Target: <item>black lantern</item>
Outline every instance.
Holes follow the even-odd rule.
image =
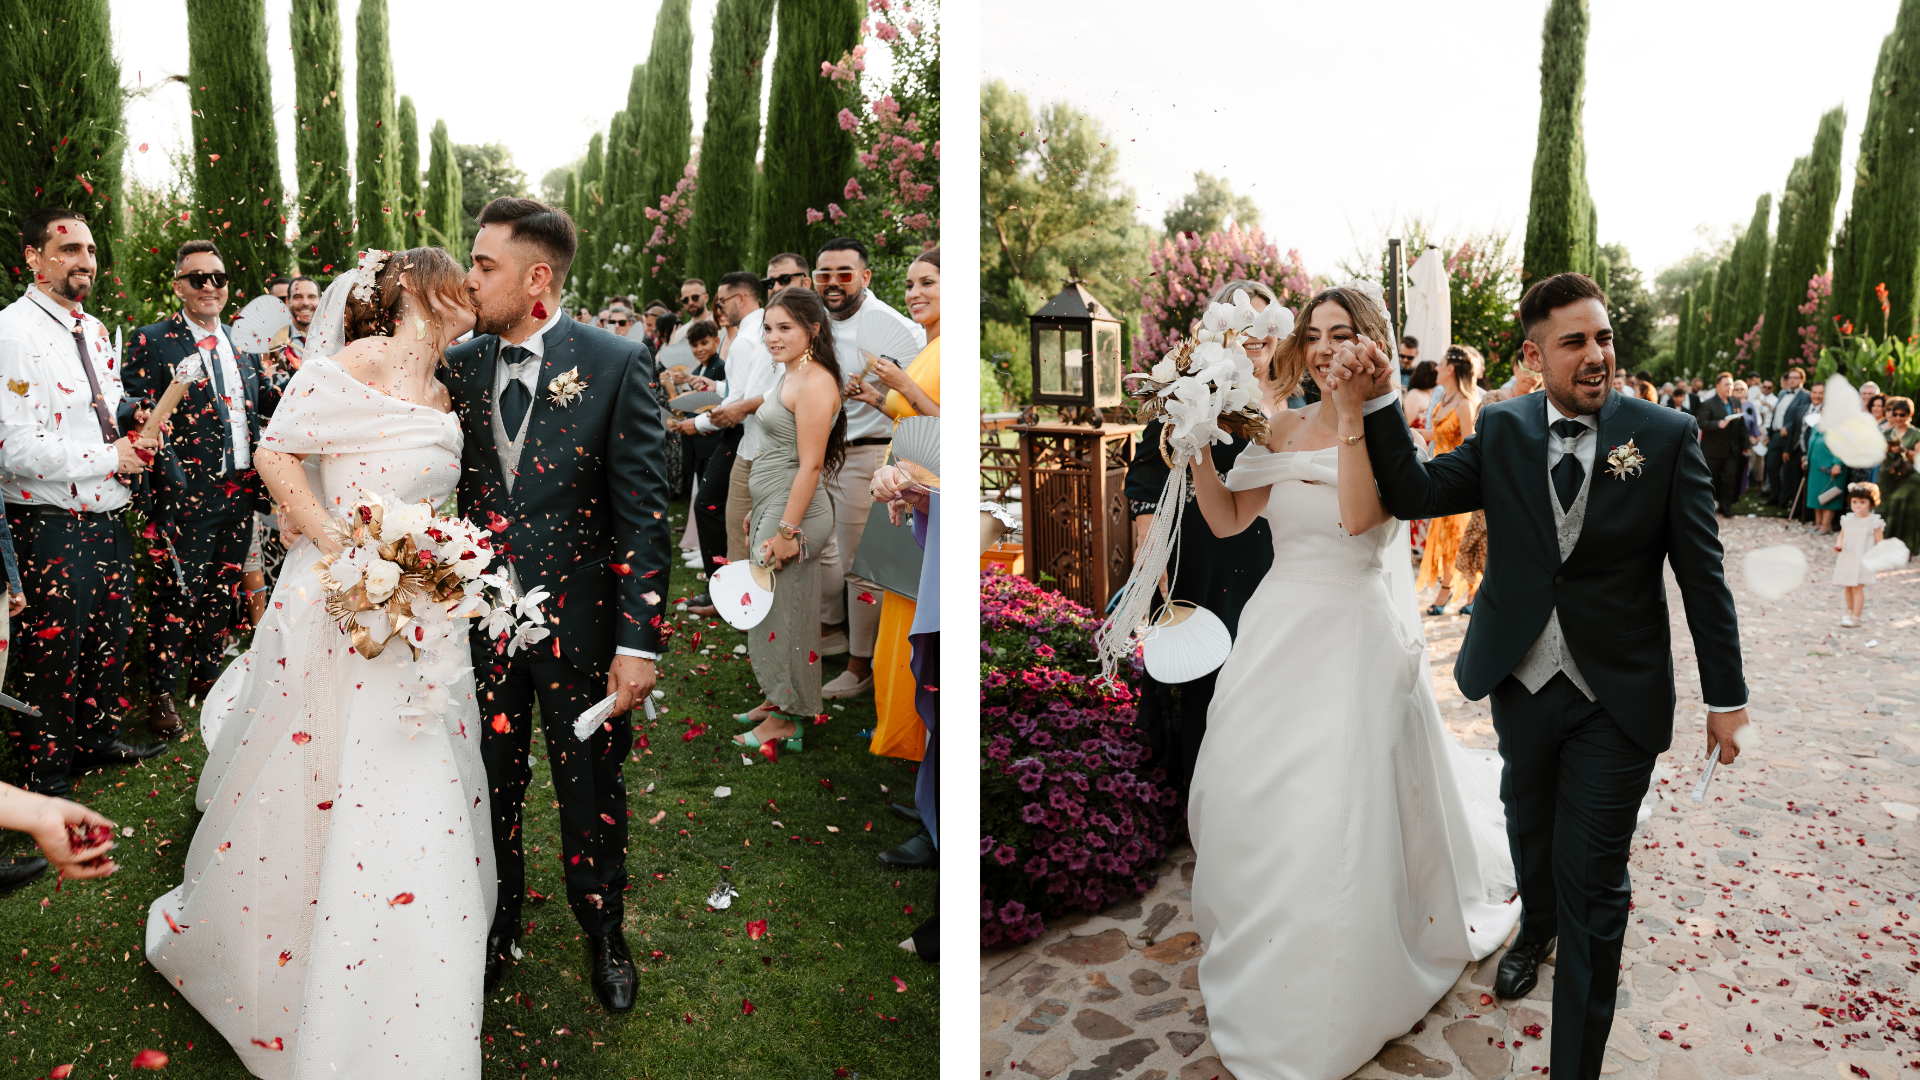
[[[1096,410],[1120,405],[1123,399],[1121,324],[1109,310],[1086,290],[1077,277],[1068,280],[1064,289],[1030,316],[1031,356],[1034,384],[1033,404],[1077,407],[1097,423]]]

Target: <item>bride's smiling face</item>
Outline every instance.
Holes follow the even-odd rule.
[[[1350,342],[1356,339],[1355,320],[1339,302],[1329,299],[1315,306],[1309,319],[1304,339],[1307,364],[1310,375],[1324,396],[1330,392],[1327,374],[1336,349],[1343,343]]]

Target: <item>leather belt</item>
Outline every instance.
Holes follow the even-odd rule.
[[[845,446],[865,446],[888,445],[892,444],[892,437],[869,437],[847,440]]]
[[[111,522],[119,520],[118,512],[77,510],[48,505],[33,505],[9,503],[5,505],[8,511],[46,516],[65,517],[98,522]]]

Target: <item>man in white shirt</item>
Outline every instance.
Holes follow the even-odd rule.
[[[710,458],[693,503],[703,560],[709,579],[723,560],[729,562],[747,559],[748,547],[743,525],[752,510],[748,480],[759,445],[759,425],[755,414],[763,401],[763,394],[777,382],[778,372],[763,342],[764,311],[761,306],[760,279],[745,271],[733,271],[721,277],[715,291],[716,309],[735,333],[728,350],[725,382],[718,387],[723,396],[722,404],[679,425],[682,434],[699,435],[723,430],[726,438]],[[709,593],[703,593],[690,601],[689,610],[701,614],[714,614]]]
[[[155,575],[147,660],[149,721],[157,730],[178,730],[173,695],[182,676],[187,676],[189,697],[203,699],[217,677],[253,533],[254,513],[271,507],[252,460],[253,446],[279,398],[279,389],[264,375],[259,355],[236,351],[221,319],[229,297],[228,279],[221,255],[211,240],[192,240],[178,248],[173,288],[182,308],[170,317],[135,332],[123,375],[128,397],[147,405],[160,399],[182,362],[192,361],[200,371],[169,421],[168,443],[153,478],[155,555],[169,551],[180,569],[162,564]]]
[[[684,341],[689,327],[695,322],[709,319],[707,287],[701,279],[689,278],[684,281],[680,289],[681,309],[677,314],[678,322],[667,344],[677,344]]]
[[[846,458],[838,472],[826,480],[835,515],[835,539],[822,553],[822,655],[850,652],[848,669],[822,687],[824,698],[853,697],[872,689],[872,662],[878,630],[880,586],[851,573],[873,501],[869,493],[873,475],[886,458],[894,422],[879,409],[854,397],[863,382],[879,386],[868,356],[884,357],[906,367],[925,345],[924,330],[872,294],[867,250],[859,240],[842,237],[828,241],[816,255],[812,282],[828,310],[839,365],[845,382],[843,409],[846,419]]]
[[[9,722],[26,775],[23,786],[45,795],[65,795],[72,775],[105,765],[130,763],[161,752],[165,741],[135,748],[121,739],[119,727],[127,643],[130,639],[131,541],[119,517],[131,498],[130,484],[147,469],[153,453],[121,433],[122,387],[118,361],[105,327],[82,309],[97,272],[95,243],[87,224],[72,211],[52,208],[32,213],[23,224],[24,257],[35,284],[0,314],[0,488],[19,558],[19,583],[9,580],[9,611],[26,615],[12,641],[18,696],[41,711],[39,716],[15,714]]]

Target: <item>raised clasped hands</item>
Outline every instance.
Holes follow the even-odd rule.
[[[1382,346],[1361,334],[1336,346],[1326,376],[1336,412],[1350,419],[1358,419],[1362,405],[1366,401],[1390,392],[1393,367]]]

